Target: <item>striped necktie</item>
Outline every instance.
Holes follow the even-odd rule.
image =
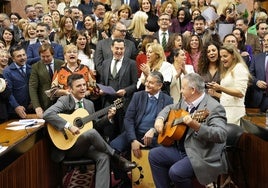
[[[168,33],[164,32],[162,34],[162,46],[164,50],[165,50],[167,42],[166,39],[166,34]]]

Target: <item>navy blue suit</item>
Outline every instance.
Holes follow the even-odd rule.
[[[40,56],[39,55],[39,49],[42,43],[38,42],[37,43],[29,45],[27,49],[27,64],[31,65],[41,60]],[[57,43],[51,42],[51,45],[54,50],[54,58],[57,59],[63,60],[64,59],[63,52],[63,47]]]
[[[140,125],[144,115],[147,106],[148,100],[148,94],[145,90],[134,93],[134,94],[130,103],[128,107],[127,111],[125,115],[124,122],[125,131],[116,138],[111,142],[111,146],[121,152],[125,150],[129,147],[130,147],[130,143],[134,140],[138,140],[141,141],[137,136],[137,132],[139,125]],[[160,92],[157,105],[157,114],[166,106],[173,103],[173,99],[169,96],[165,94],[162,92]],[[155,125],[151,125],[152,129]]]
[[[250,72],[253,77],[253,83],[250,89],[251,89],[250,94],[251,95],[252,107],[260,107],[261,111],[265,111],[268,107],[268,97],[267,97],[264,89],[259,88],[256,84],[258,80],[264,81],[265,82],[266,81],[265,70],[265,63],[266,53],[261,53],[253,57],[252,62],[250,66]]]
[[[23,75],[17,67],[16,68],[15,62],[14,62],[4,69],[3,74],[4,78],[6,79],[8,83],[7,86],[10,91],[11,89],[11,94],[9,98],[9,106],[8,112],[12,117],[16,117],[15,108],[19,106],[24,106],[25,110],[29,110],[28,108],[30,104],[29,87],[29,80],[31,72],[31,66],[30,66],[26,64],[26,75]]]

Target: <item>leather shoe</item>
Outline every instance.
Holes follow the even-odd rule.
[[[123,169],[125,171],[129,171],[137,167],[137,164],[135,162],[131,162],[124,158],[120,156],[119,161],[119,165],[118,163],[119,167],[119,168]]]

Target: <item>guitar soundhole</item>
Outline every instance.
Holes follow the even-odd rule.
[[[81,118],[76,118],[74,121],[76,127],[81,128],[82,128],[84,124],[83,123]]]

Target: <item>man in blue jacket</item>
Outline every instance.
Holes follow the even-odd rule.
[[[41,60],[39,53],[39,49],[42,44],[45,43],[49,43],[52,47],[54,51],[54,58],[57,59],[63,60],[64,59],[63,52],[63,47],[60,45],[54,42],[51,42],[49,39],[49,33],[51,28],[45,23],[38,23],[37,26],[36,30],[37,34],[38,42],[35,43],[28,46],[27,53],[27,64],[31,65]]]
[[[7,81],[7,86],[11,91],[11,95],[9,98],[9,108],[8,110],[10,118],[26,118],[27,113],[31,113],[34,111],[33,110],[30,104],[29,87],[29,79],[31,71],[31,66],[26,64],[27,58],[25,51],[22,46],[14,46],[16,47],[12,47],[10,53],[14,62],[4,69],[3,74],[4,77]]]
[[[161,88],[163,84],[163,75],[159,72],[151,72],[147,78],[145,84],[145,90],[134,93],[133,97],[128,107],[127,111],[125,115],[124,122],[125,131],[113,140],[111,141],[110,145],[120,152],[123,152],[131,148],[133,153],[137,158],[141,158],[141,148],[146,147],[153,147],[157,145],[156,138],[156,132],[154,128],[154,123],[158,113],[166,106],[173,103],[173,99],[169,96],[161,92]]]

